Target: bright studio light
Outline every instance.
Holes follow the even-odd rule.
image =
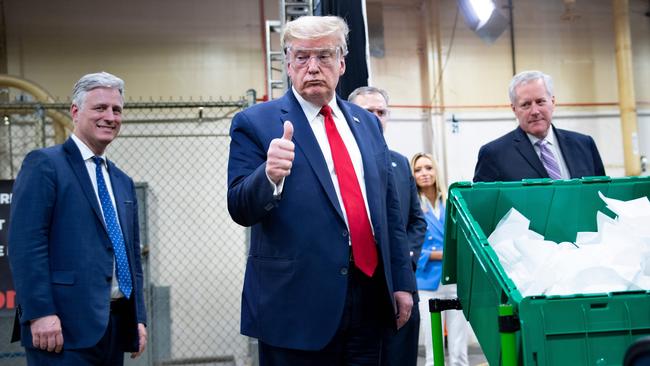
[[[495,6],[492,0],[470,0],[471,6],[476,16],[479,20],[476,30],[482,28],[487,22],[490,18],[495,8]]]
[[[457,0],[459,10],[462,14],[465,20],[466,25],[484,41],[489,44],[493,43],[505,30],[509,25],[509,19],[505,18],[497,8],[493,0]]]

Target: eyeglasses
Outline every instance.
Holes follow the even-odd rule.
[[[290,62],[296,67],[302,68],[309,64],[310,60],[314,58],[320,66],[328,67],[331,66],[337,62],[340,56],[340,47],[334,48],[315,48],[305,49],[289,48],[288,50],[290,57]]]

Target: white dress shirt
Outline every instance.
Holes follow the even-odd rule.
[[[320,113],[321,107],[313,104],[307,101],[292,87],[292,91],[297,99],[316,138],[324,158],[334,187],[337,195],[338,201],[344,215],[347,225],[347,216],[343,202],[331,152],[331,150],[325,129],[324,118]],[[347,149],[355,171],[362,194],[371,226],[372,228],[372,223],[367,198],[364,174],[363,160],[360,151],[353,134],[341,110],[337,104],[336,97],[333,97],[328,104],[332,110],[333,118],[337,129]]]

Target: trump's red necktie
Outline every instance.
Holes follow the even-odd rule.
[[[335,125],[331,108],[326,104],[319,112],[324,118],[326,132],[330,147],[340,191],[348,222],[354,263],[363,273],[371,277],[377,267],[378,259],[376,246],[365,204],[357,177],[348,151]]]

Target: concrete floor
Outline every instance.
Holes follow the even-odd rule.
[[[479,345],[477,343],[473,343],[468,346],[468,358],[470,366],[486,366],[488,365],[485,357],[481,350]],[[423,347],[421,346],[419,351],[418,360],[417,366],[425,366],[425,352]],[[448,364],[447,358],[445,363]]]

